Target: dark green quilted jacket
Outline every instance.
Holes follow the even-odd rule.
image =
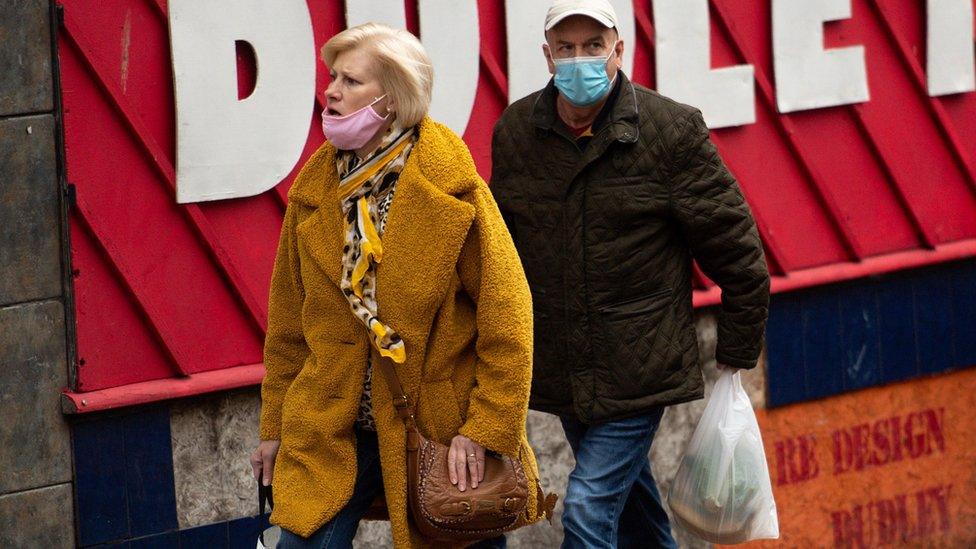
[[[493,172],[490,186],[514,239],[533,294],[535,348],[531,408],[595,423],[636,415],[655,407],[701,398],[703,390],[691,296],[692,258],[723,291],[718,326],[717,361],[738,368],[753,368],[759,356],[768,308],[769,277],[755,222],[737,184],[713,146],[700,111],[630,82],[621,73],[615,100],[594,137],[582,150],[554,112],[556,92],[552,84],[510,105],[496,125],[493,138]]]

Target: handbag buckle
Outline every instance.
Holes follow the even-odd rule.
[[[393,405],[397,410],[401,410],[409,406],[409,398],[405,395],[400,395],[393,398]]]
[[[518,504],[519,501],[518,498],[506,498],[503,503],[502,508],[505,512],[510,512],[514,510]]]
[[[471,504],[467,501],[459,501],[457,502],[444,504],[441,508],[441,511],[444,515],[456,517],[463,516],[470,514],[472,509]]]

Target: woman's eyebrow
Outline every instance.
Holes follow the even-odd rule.
[[[332,72],[337,76],[342,76],[347,78],[358,79],[357,75],[354,72],[347,69],[333,69]]]

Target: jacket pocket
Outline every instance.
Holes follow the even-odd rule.
[[[626,317],[641,315],[650,311],[661,305],[663,301],[662,298],[671,294],[671,288],[664,288],[648,293],[636,296],[629,297],[598,309],[601,315],[610,316],[618,316],[622,315]]]
[[[668,306],[671,302],[671,289],[666,288],[627,299],[599,309],[599,314],[595,321],[593,374],[597,393],[600,397],[625,400],[648,395],[647,380],[655,379],[658,373],[663,374],[665,357],[670,346],[668,340],[674,337],[673,309]]]

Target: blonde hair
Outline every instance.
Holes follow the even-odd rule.
[[[330,68],[340,53],[362,47],[371,54],[380,84],[394,106],[398,122],[404,128],[416,125],[427,115],[430,106],[433,82],[433,68],[429,57],[419,40],[410,32],[375,23],[366,23],[343,31],[332,37],[321,49],[321,58]]]

